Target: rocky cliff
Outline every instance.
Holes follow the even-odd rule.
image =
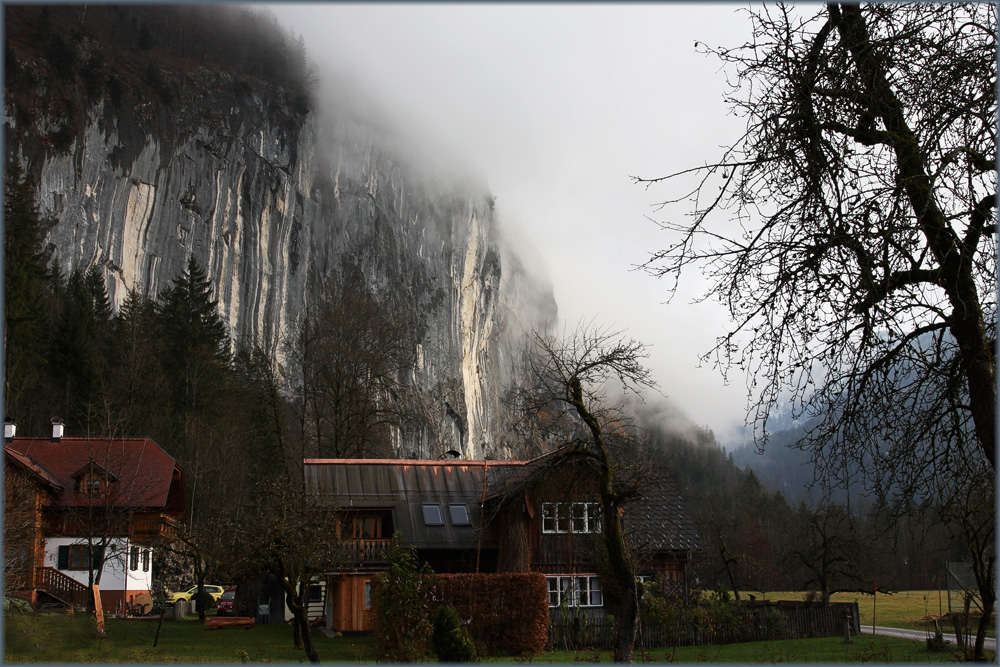
[[[131,286],[155,295],[183,270],[192,253],[214,281],[219,308],[235,339],[257,334],[267,326],[276,334],[274,352],[281,358],[282,346],[276,342],[293,330],[319,293],[358,275],[371,292],[405,308],[414,321],[414,366],[405,381],[418,392],[423,408],[419,423],[398,437],[397,455],[436,457],[453,448],[469,458],[505,454],[500,393],[522,369],[526,331],[551,324],[556,312],[550,289],[529,275],[503,239],[490,194],[483,185],[424,166],[402,141],[343,91],[316,100],[307,112],[286,87],[168,50],[117,54],[114,64],[100,57],[103,78],[88,87],[85,67],[101,55],[100,38],[88,32],[85,16],[66,39],[79,74],[71,77],[30,35],[35,18],[12,15],[8,7],[7,159],[19,161],[35,183],[45,230],[46,254],[64,270],[102,266],[112,301],[120,304]]]

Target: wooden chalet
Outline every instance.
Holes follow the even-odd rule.
[[[154,554],[161,541],[172,539],[186,517],[187,510],[182,469],[150,438],[91,437],[64,437],[62,423],[54,422],[51,437],[19,437],[13,424],[5,424],[5,582],[8,594],[20,595],[36,606],[47,603],[86,606],[90,594],[88,586],[100,571],[99,587],[103,609],[110,611],[132,602],[136,595],[150,593]]]
[[[371,580],[388,566],[386,560],[394,533],[438,573],[531,571],[546,574],[552,613],[587,613],[592,617],[603,616],[605,605],[597,564],[602,517],[591,468],[553,453],[528,461],[306,459],[304,463],[307,487],[342,518],[341,538],[349,545],[350,562],[328,575],[323,585],[314,587],[316,605],[310,615],[326,617],[328,629],[348,632],[371,630]],[[656,579],[667,592],[687,596],[687,566],[693,552],[701,549],[700,539],[669,476],[663,476],[630,507],[625,517],[630,539],[642,559],[642,576]]]

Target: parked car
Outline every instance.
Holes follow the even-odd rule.
[[[195,598],[198,593],[197,585],[185,590],[171,593],[166,597],[166,604],[173,604],[178,601],[183,600],[187,601]],[[205,584],[204,589],[205,592],[212,596],[213,601],[217,601],[225,591],[223,587]]]
[[[227,616],[234,615],[234,610],[235,590],[226,590],[217,601],[217,616]]]

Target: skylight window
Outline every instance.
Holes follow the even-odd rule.
[[[449,509],[452,525],[458,526],[471,525],[471,522],[468,511],[467,506],[463,504],[449,504]]]
[[[422,505],[423,516],[425,525],[431,526],[434,525],[444,525],[443,516],[441,510],[440,504],[425,504]]]

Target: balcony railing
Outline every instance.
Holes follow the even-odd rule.
[[[169,517],[161,515],[154,516],[138,516],[133,518],[132,525],[134,534],[176,535],[180,532],[181,527],[181,523]]]
[[[353,547],[353,560],[360,563],[381,562],[387,561],[393,540],[388,539],[362,539],[354,540],[348,543]]]

